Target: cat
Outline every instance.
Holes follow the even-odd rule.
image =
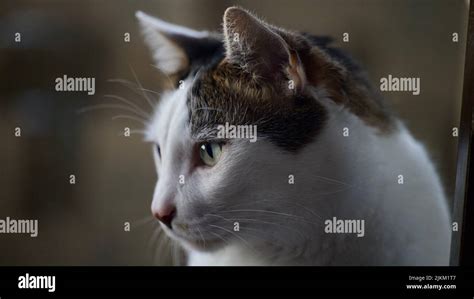
[[[148,125],[146,137],[154,146],[154,156],[158,177],[151,208],[167,235],[180,243],[187,256],[187,265],[257,266],[432,265],[449,265],[450,217],[444,191],[437,173],[426,151],[382,100],[380,94],[370,83],[365,72],[348,54],[330,45],[331,39],[287,30],[269,24],[241,7],[230,7],[224,12],[222,33],[199,31],[166,22],[141,12],[136,13],[146,43],[150,48],[155,64],[177,87],[163,94]],[[217,138],[217,127],[225,124],[257,126],[256,143],[244,138]],[[363,232],[353,233],[351,224],[362,224]]]

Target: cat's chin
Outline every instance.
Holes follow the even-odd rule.
[[[211,240],[193,239],[180,236],[178,236],[175,234],[171,234],[173,239],[179,242],[180,245],[185,249],[189,251],[210,252],[216,251],[224,247],[227,244],[220,240],[221,239]]]
[[[223,240],[219,239],[212,239],[192,238],[188,236],[180,234],[167,228],[163,228],[167,236],[176,241],[185,249],[188,250],[203,252],[212,252],[220,249],[224,247],[227,243],[223,242]]]
[[[211,252],[216,251],[224,247],[227,244],[219,240],[205,240],[205,242],[202,240],[194,240],[186,239],[178,237],[177,239],[183,247],[187,250],[203,252]]]

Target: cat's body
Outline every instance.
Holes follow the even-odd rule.
[[[410,134],[403,124],[388,112],[356,66],[344,61],[348,58],[324,45],[265,24],[241,9],[230,8],[224,18],[224,33],[225,55],[222,46],[209,47],[211,37],[161,23],[143,14],[138,15],[147,33],[147,38],[152,47],[158,44],[167,61],[157,61],[168,68],[167,75],[185,74],[182,88],[164,95],[150,124],[148,138],[161,146],[155,154],[159,178],[152,208],[168,234],[181,243],[187,252],[188,265],[447,265],[449,260],[450,227],[448,209],[439,178],[425,150]],[[222,143],[215,143],[215,125],[226,123],[257,125],[258,141],[254,143],[244,139],[227,140]],[[364,221],[364,234],[327,232],[327,222],[334,219]],[[204,37],[210,57],[196,59],[196,45],[191,52],[175,47],[184,40],[182,34],[187,36],[186,46]],[[196,146],[210,144],[211,165],[203,165],[196,153]],[[279,74],[279,69],[285,61],[289,65]],[[295,84],[294,89],[286,90],[288,82]],[[174,41],[166,45],[165,38]]]

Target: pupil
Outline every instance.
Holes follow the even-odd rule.
[[[213,155],[212,147],[208,144],[207,143],[205,147],[206,151],[211,158],[214,158]]]

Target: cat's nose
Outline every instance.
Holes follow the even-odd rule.
[[[168,204],[170,205],[165,205],[157,210],[153,212],[154,216],[161,222],[171,229],[171,225],[172,221],[176,214],[176,208],[174,205]]]

